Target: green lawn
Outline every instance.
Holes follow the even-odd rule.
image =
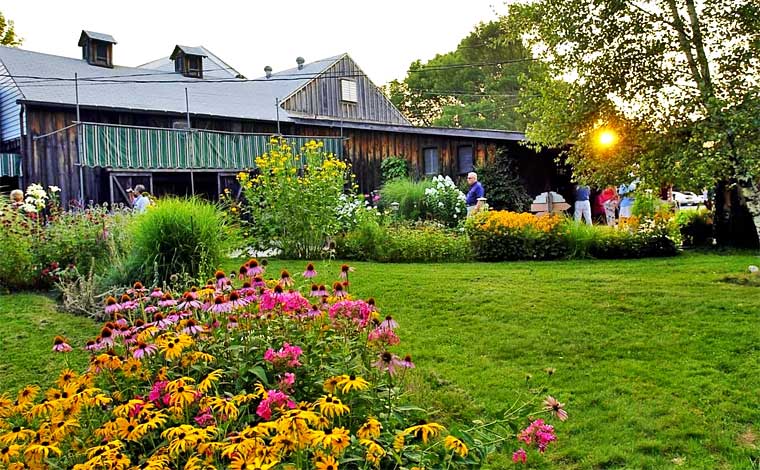
[[[542,468],[583,469],[619,468],[752,469],[760,463],[760,287],[721,282],[725,276],[743,273],[749,264],[760,264],[760,258],[751,254],[688,254],[675,258],[653,260],[393,265],[358,263],[351,279],[354,294],[376,297],[383,314],[392,314],[401,323],[402,352],[411,352],[419,368],[414,390],[441,415],[467,419],[493,417],[525,391],[546,384],[553,395],[566,403],[571,420],[557,425],[559,441],[547,454],[549,463],[537,465]],[[0,296],[0,390],[8,390],[30,381],[46,384],[52,379],[51,337],[58,332],[80,340],[96,331],[96,324],[55,313],[50,299],[36,295]],[[321,282],[332,281],[337,274],[340,263],[317,264]],[[288,261],[271,263],[272,276],[283,265],[298,274],[305,263]],[[493,462],[493,468],[512,467],[504,455]],[[557,370],[548,378],[546,368]]]

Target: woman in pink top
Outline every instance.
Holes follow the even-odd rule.
[[[618,195],[616,189],[613,187],[609,187],[604,189],[599,196],[599,201],[604,208],[606,220],[608,226],[615,226],[616,222],[616,210],[618,202]]]

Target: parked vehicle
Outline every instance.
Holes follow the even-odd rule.
[[[699,195],[689,191],[673,191],[672,194],[673,198],[679,206],[694,206],[705,203],[703,196]]]

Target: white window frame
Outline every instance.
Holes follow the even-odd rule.
[[[341,87],[341,100],[345,102],[354,103],[358,103],[358,95],[357,82],[354,80],[344,79],[340,79]]]

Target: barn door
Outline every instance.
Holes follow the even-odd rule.
[[[221,172],[217,173],[218,185],[218,193],[219,195],[223,194],[225,190],[229,190],[231,197],[235,199],[235,200],[239,200],[241,195],[242,189],[237,179],[237,173],[227,173]]]
[[[148,172],[109,172],[110,199],[111,205],[117,205],[122,204],[130,208],[131,205],[127,189],[133,188],[140,183],[153,195],[153,180],[152,173]]]

